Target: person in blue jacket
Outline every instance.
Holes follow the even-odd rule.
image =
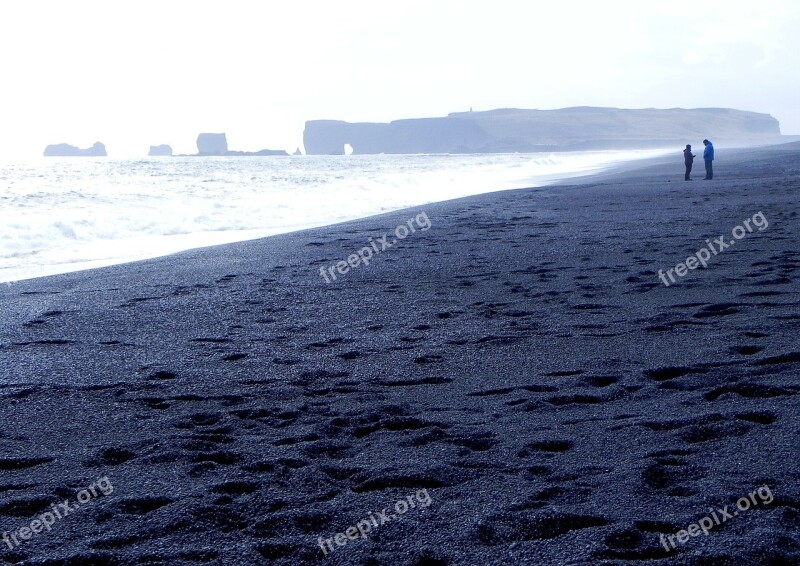
[[[703,154],[703,158],[705,162],[706,176],[704,180],[713,180],[713,171],[714,149],[713,145],[708,139],[704,139],[703,143],[705,147]]]

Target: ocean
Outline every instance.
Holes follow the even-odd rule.
[[[175,157],[132,159],[100,158],[42,158],[28,162],[0,163],[0,283],[14,281],[161,256],[189,249],[251,239],[341,222],[393,210],[498,190],[542,186],[560,180],[598,172],[621,162],[664,155],[668,150],[645,150],[515,154],[247,157]]]

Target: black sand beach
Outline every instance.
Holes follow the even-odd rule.
[[[300,233],[200,250],[144,262],[0,286],[0,535],[0,563],[48,565],[137,564],[638,564],[800,564],[800,396],[800,242],[800,145],[755,150],[717,153],[715,181],[685,183],[679,149],[673,163],[585,179],[579,184],[481,195]],[[319,273],[425,211],[431,229],[418,231],[328,284]],[[768,222],[667,287],[658,278],[667,270],[760,212]],[[105,477],[113,485],[44,529],[31,522]],[[716,521],[706,534],[689,528],[714,512]],[[350,541],[345,533],[360,522],[367,536]],[[378,511],[401,515],[382,524]],[[698,536],[675,537],[684,528]],[[751,496],[745,510],[736,501]]]

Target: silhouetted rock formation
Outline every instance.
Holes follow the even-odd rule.
[[[264,149],[254,152],[228,150],[227,142],[225,133],[200,133],[197,139],[198,156],[272,156],[277,155],[284,156],[288,156],[287,152],[283,150],[276,150]]]
[[[56,156],[79,157],[88,156],[99,157],[103,157],[107,156],[106,147],[100,142],[96,142],[91,148],[82,149],[65,143],[49,145],[44,149],[44,156]]]
[[[708,137],[718,143],[766,140],[780,136],[779,122],[770,115],[722,108],[692,109],[628,109],[577,107],[557,110],[500,109],[483,112],[452,113],[445,117],[397,120],[390,123],[353,123],[329,120],[306,121],[304,140],[306,155],[343,154],[344,144],[351,144],[354,154],[401,153],[477,153],[555,151],[660,147]]]
[[[198,155],[221,156],[226,154],[228,150],[226,137],[225,133],[202,133],[198,135],[197,142]]]
[[[292,155],[297,156],[303,155],[302,154],[302,153],[299,147],[298,147]]]
[[[153,146],[151,145],[147,156],[173,156],[173,151],[170,145],[162,144],[163,145]]]

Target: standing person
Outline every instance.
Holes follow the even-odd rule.
[[[705,162],[706,176],[704,180],[713,180],[713,171],[714,149],[713,145],[708,139],[704,139],[703,143],[705,147],[703,154],[703,157]]]
[[[690,175],[692,168],[693,164],[693,160],[695,156],[692,152],[691,145],[687,144],[685,150],[683,151],[686,170],[685,171],[685,181],[691,181]]]

